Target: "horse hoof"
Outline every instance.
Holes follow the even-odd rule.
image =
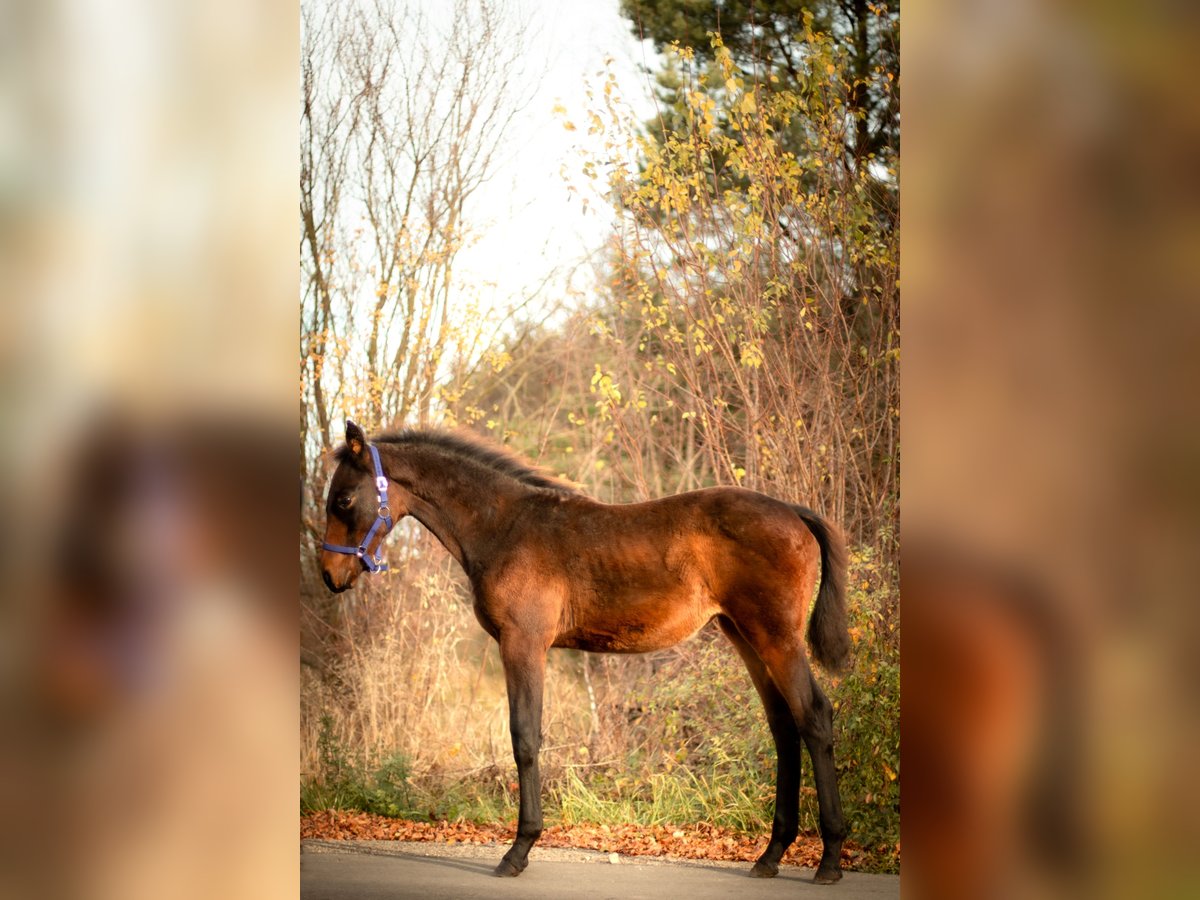
[[[524,867],[518,867],[506,859],[502,859],[495,869],[493,874],[497,877],[515,877],[521,874]]]
[[[778,864],[768,863],[758,860],[749,873],[750,877],[763,878],[771,878],[776,876],[778,872]]]
[[[505,855],[497,866],[494,871],[494,875],[498,877],[515,877],[521,874],[528,865],[528,857],[521,859],[513,859],[508,855]]]
[[[814,876],[814,883],[821,884],[832,884],[842,879],[842,871],[838,868],[819,868]]]

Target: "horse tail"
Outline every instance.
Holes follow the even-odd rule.
[[[841,536],[820,516],[806,507],[792,504],[792,508],[816,538],[820,549],[821,581],[808,626],[807,637],[808,643],[817,662],[827,671],[834,674],[844,671],[848,665],[851,646],[847,625],[845,597],[846,552]]]

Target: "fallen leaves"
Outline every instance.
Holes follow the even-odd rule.
[[[768,835],[748,836],[705,823],[686,827],[629,825],[552,825],[545,828],[538,846],[597,850],[604,853],[634,856],[754,862],[765,847]],[[301,816],[301,839],[426,841],[450,844],[507,844],[515,837],[516,823],[493,825],[440,821],[427,822],[388,818],[363,812],[326,810]],[[802,834],[785,855],[782,863],[815,868],[820,859],[821,841],[817,834]],[[853,868],[861,854],[857,845],[848,841],[842,852],[843,866]]]

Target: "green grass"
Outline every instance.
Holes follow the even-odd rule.
[[[391,817],[425,821],[436,820],[465,821],[477,823],[507,821],[517,816],[516,803],[496,785],[481,780],[413,779],[409,760],[402,754],[392,754],[375,765],[369,765],[353,757],[332,734],[331,721],[323,719],[319,741],[322,770],[314,777],[302,780],[300,789],[301,813],[328,809],[357,810]]]
[[[330,718],[326,716],[322,721],[319,742],[321,769],[319,776],[302,782],[300,795],[302,812],[326,809],[355,809],[395,817],[409,817],[414,811],[414,798],[410,782],[411,771],[407,758],[399,754],[387,757],[379,765],[369,768],[353,759],[333,735]]]

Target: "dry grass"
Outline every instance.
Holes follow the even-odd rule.
[[[409,558],[384,577],[362,581],[346,598],[332,662],[324,673],[305,668],[301,698],[301,774],[305,779],[320,775],[320,738],[323,719],[330,736],[360,764],[371,766],[399,753],[409,759],[414,777],[462,778],[473,773],[497,774],[512,767],[506,695],[497,646],[478,626],[471,610],[467,585],[453,563],[422,539],[417,541]],[[588,741],[590,725],[586,687],[577,676],[576,660],[552,653],[547,676],[544,722],[544,767],[553,771]]]

